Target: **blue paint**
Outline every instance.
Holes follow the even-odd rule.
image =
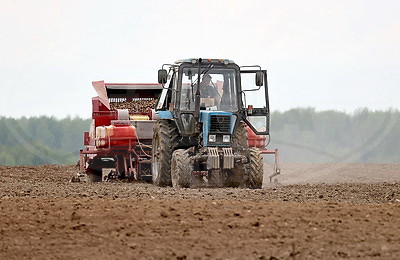
[[[228,112],[212,111],[200,111],[200,120],[203,124],[203,144],[204,146],[208,146],[208,138],[210,127],[210,120],[212,115],[225,115],[230,116],[230,123],[231,127],[230,131],[231,137],[232,139],[232,134],[234,125],[232,113]],[[231,146],[231,141],[230,143],[222,144],[214,144],[214,146]]]
[[[172,112],[168,111],[157,111],[157,115],[158,113],[160,117],[162,119],[173,119],[173,117]]]

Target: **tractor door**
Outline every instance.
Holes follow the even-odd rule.
[[[258,135],[268,135],[269,133],[270,118],[268,93],[267,74],[266,70],[245,70],[241,68],[241,92],[244,115],[243,119],[250,128]]]

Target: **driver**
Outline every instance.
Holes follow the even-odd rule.
[[[200,90],[202,102],[200,103],[205,103],[207,107],[208,106],[212,106],[215,105],[219,102],[218,98],[219,96],[214,86],[212,85],[211,81],[211,77],[209,74],[205,74],[202,79],[202,80],[200,84]]]

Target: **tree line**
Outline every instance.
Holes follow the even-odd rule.
[[[281,161],[286,162],[325,163],[350,163],[354,162],[367,163],[400,163],[400,112],[396,110],[382,111],[373,111],[366,109],[361,109],[351,114],[337,111],[317,111],[312,108],[299,108],[281,112],[274,112],[271,116],[270,142],[268,146],[269,149],[279,148]],[[27,118],[23,117],[17,119],[5,117],[0,117],[0,165],[29,165],[52,164],[69,164],[76,163],[79,158],[79,149],[83,148],[83,132],[88,131],[91,119],[73,118],[69,117],[62,119],[57,119],[53,117],[42,116]]]
[[[400,112],[396,110],[382,111],[371,111],[367,109],[360,109],[351,114],[337,111],[324,111],[318,112],[311,108],[300,108],[282,112],[276,112],[271,115],[271,141],[270,148],[279,148],[282,160],[286,162],[327,163],[400,163],[400,150],[398,147],[400,143]]]
[[[0,117],[0,165],[29,165],[52,164],[67,164],[76,163],[79,158],[79,151],[83,146],[83,132],[88,131],[91,120],[89,119],[74,118],[68,117],[60,120],[53,117],[42,116],[28,118],[24,117],[17,119],[12,118]]]

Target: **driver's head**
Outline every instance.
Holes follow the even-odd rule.
[[[211,76],[209,74],[205,74],[202,79],[201,85],[209,85],[209,84],[211,80]]]

